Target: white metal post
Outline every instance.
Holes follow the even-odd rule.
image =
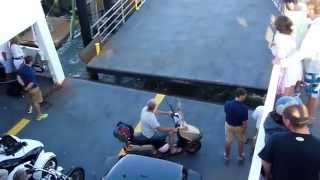
[[[56,49],[49,30],[41,4],[39,3],[37,8],[34,8],[34,10],[38,10],[39,12],[39,17],[35,24],[33,26],[35,33],[37,37],[36,39],[39,47],[41,51],[43,54],[44,58],[48,60],[48,64],[51,76],[52,76],[54,83],[58,84],[62,84],[65,78],[61,63],[58,56]]]

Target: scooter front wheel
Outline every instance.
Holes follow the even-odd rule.
[[[47,161],[43,168],[43,169],[47,170],[52,169],[56,170],[58,166],[57,161],[58,160],[54,157],[53,157]]]
[[[201,141],[195,141],[185,144],[184,149],[187,153],[193,154],[198,152],[201,148],[202,144],[201,145]]]
[[[74,180],[84,180],[85,178],[85,172],[83,168],[81,167],[77,167],[72,169],[67,173],[67,174],[69,178],[69,179]]]

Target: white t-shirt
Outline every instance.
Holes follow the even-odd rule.
[[[11,44],[10,47],[11,53],[13,58],[17,58],[24,57],[25,55],[22,49],[19,45],[15,44]]]
[[[0,44],[0,63],[4,66],[5,70],[6,73],[10,73],[13,72],[13,67],[12,63],[11,54],[9,49],[9,45],[8,42],[4,42],[6,43]],[[4,56],[3,58],[2,52],[5,52],[6,53],[6,57],[7,59],[5,62]]]
[[[273,55],[280,58],[281,59],[283,59],[289,56],[294,53],[297,49],[297,45],[296,40],[294,36],[285,34],[278,32],[276,32],[274,39],[274,45],[272,48]],[[302,66],[301,62],[296,62],[291,64],[285,68],[285,72],[282,76],[284,77],[284,86],[286,87],[290,87],[295,85],[298,80],[299,82],[302,78],[303,74]]]
[[[256,107],[256,108],[252,114],[252,117],[255,121],[256,119],[256,128],[259,129],[263,113],[264,106],[260,106]]]
[[[142,128],[142,133],[145,137],[150,138],[157,132],[156,128],[160,127],[160,125],[154,113],[147,111],[147,107],[144,107],[141,112],[141,120],[140,120]]]
[[[319,73],[320,71],[320,44],[319,46],[320,38],[320,17],[319,17],[312,21],[312,22],[301,44],[300,49],[288,57],[284,58],[286,59],[281,60],[281,65],[284,66],[288,66],[293,63],[295,63],[301,61],[305,59],[311,59],[311,61],[308,61],[304,62],[304,70],[309,73]]]
[[[308,28],[308,26],[310,22],[310,20],[308,19],[306,10],[302,9],[298,11],[287,11],[286,10],[285,15],[290,18],[293,23],[293,32],[296,38],[296,40],[299,47],[303,39]]]
[[[6,54],[7,59],[11,59],[11,56],[8,42],[4,42],[6,43],[0,44],[0,60],[4,60],[4,57],[2,56],[2,52],[5,52]]]

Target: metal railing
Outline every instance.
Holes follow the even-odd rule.
[[[277,89],[279,80],[280,70],[280,66],[278,65],[274,65],[272,69],[271,77],[269,83],[268,90],[265,102],[261,121],[257,138],[254,153],[252,158],[251,167],[249,173],[248,180],[259,180],[260,178],[262,163],[260,157],[258,157],[258,153],[262,150],[265,145],[265,134],[264,127],[263,125],[269,113],[273,110],[274,104],[276,97]]]
[[[90,28],[91,30],[91,34],[94,39],[98,37],[100,37],[101,42],[105,42],[115,30],[119,28],[120,26],[126,22],[128,16],[135,10],[139,10],[141,6],[145,1],[145,0],[141,1],[135,0],[118,0],[110,9],[99,18],[96,22],[92,24]]]
[[[265,145],[265,136],[264,123],[268,115],[273,109],[276,98],[276,95],[279,81],[280,73],[280,66],[278,65],[274,65],[272,69],[271,77],[269,83],[268,90],[265,102],[261,121],[257,138],[254,152],[249,173],[248,180],[257,180],[261,179],[261,171],[262,163],[261,159],[258,155],[258,153],[262,150]],[[272,0],[273,3],[280,13],[282,12],[283,5],[282,0]]]

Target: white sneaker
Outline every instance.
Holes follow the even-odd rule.
[[[28,114],[32,114],[33,108],[34,107],[30,106],[27,112]]]

